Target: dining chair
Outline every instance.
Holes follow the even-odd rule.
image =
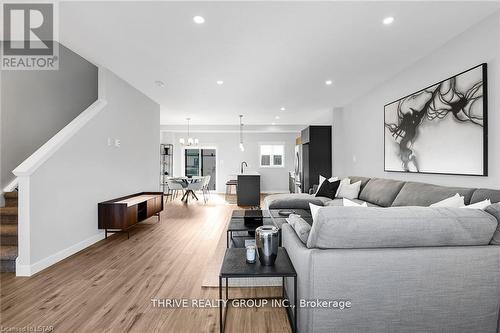
[[[209,175],[205,176],[203,181],[203,185],[202,189],[205,202],[206,204],[207,200],[208,202],[207,195],[209,199],[210,197],[210,192],[209,185],[211,177],[211,176]]]
[[[186,189],[187,191],[191,191],[191,193],[194,197],[194,198],[198,199],[196,196],[195,192],[198,191],[202,190],[204,182],[203,183],[203,178],[199,177],[193,177],[193,181],[189,183]],[[187,199],[186,197],[186,201],[187,203]]]
[[[168,201],[168,198],[172,195],[172,191],[169,187],[166,179],[165,178],[163,185],[163,192],[165,196],[165,201]]]
[[[182,192],[180,193],[184,193],[184,187],[178,182],[171,179],[167,179],[167,184],[169,191],[172,191],[171,200],[172,200],[177,197],[179,189]]]

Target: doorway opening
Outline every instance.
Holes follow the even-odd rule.
[[[210,176],[209,189],[215,191],[216,189],[216,165],[217,167],[216,148],[184,148],[184,175],[188,177],[206,176]]]

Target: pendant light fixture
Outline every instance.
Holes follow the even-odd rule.
[[[190,122],[191,118],[186,118],[187,122],[187,139],[184,139],[182,136],[179,140],[179,143],[186,146],[197,145],[199,144],[199,140],[196,138],[194,138],[190,137]]]
[[[239,128],[240,140],[239,147],[242,152],[246,149],[244,149],[243,138],[243,126],[242,119],[243,115],[239,115],[240,126]]]

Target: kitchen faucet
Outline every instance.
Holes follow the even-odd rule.
[[[244,172],[243,164],[247,167],[249,166],[247,164],[244,160],[241,164],[241,174],[245,173]]]

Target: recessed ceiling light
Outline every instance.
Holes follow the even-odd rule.
[[[326,80],[325,83],[327,85],[332,85],[333,81],[332,83],[332,80]]]
[[[225,82],[221,80],[217,80],[219,81],[216,81],[217,85],[223,85],[224,83]]]
[[[392,24],[394,21],[394,17],[387,17],[383,19],[383,24],[388,25]]]
[[[275,116],[275,119],[278,120],[280,119],[280,116]]]
[[[285,107],[281,107],[280,109],[281,111],[285,111],[287,109]]]
[[[156,80],[155,83],[157,86],[162,88],[165,87],[165,83],[164,82],[160,80]]]
[[[202,24],[206,21],[205,20],[202,16],[195,16],[194,18],[193,16],[193,21],[197,24]]]

